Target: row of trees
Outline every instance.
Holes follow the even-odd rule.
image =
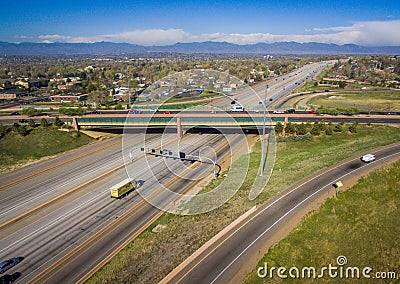
[[[342,132],[346,130],[345,124],[341,123],[332,125],[331,123],[328,124],[323,121],[319,122],[315,122],[314,124],[308,123],[294,124],[296,123],[287,123],[285,127],[281,122],[277,122],[275,127],[275,131],[277,135],[298,135],[302,136],[307,134],[311,134],[313,136],[319,136],[322,132],[329,136],[333,134],[333,132]],[[347,129],[351,133],[357,133],[357,122],[350,124]]]
[[[28,124],[24,124],[14,123],[13,125],[7,126],[0,124],[0,139],[4,137],[7,133],[11,133],[11,132],[20,134],[21,136],[25,136],[29,134],[34,128],[38,127],[38,126],[33,119],[29,119],[27,123]],[[50,124],[45,118],[41,118],[40,123],[40,127],[46,128],[51,126],[52,125],[56,127],[61,127],[63,124],[59,117],[57,116],[54,120],[53,124]]]

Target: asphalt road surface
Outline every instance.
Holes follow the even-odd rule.
[[[234,226],[220,238],[211,244],[202,248],[164,279],[161,283],[239,283],[250,271],[254,269],[266,250],[265,244],[274,239],[277,232],[285,228],[285,224],[289,223],[297,214],[317,200],[335,191],[332,185],[340,179],[346,185],[346,181],[353,177],[358,176],[382,162],[400,160],[400,143],[372,151],[376,156],[376,161],[366,164],[360,161],[359,157],[354,157],[316,173],[276,196]]]
[[[9,270],[6,274],[22,273],[16,281],[22,283],[74,283],[100,266],[103,261],[146,228],[163,212],[155,207],[163,208],[175,200],[163,190],[163,185],[174,192],[184,192],[200,179],[212,173],[212,166],[207,164],[151,155],[134,157],[125,169],[122,155],[127,158],[129,153],[121,153],[121,138],[114,138],[83,147],[51,159],[0,176],[0,259],[4,260],[14,257],[24,257],[22,262]],[[233,148],[243,142],[238,134],[219,135],[211,134],[195,134],[184,136],[179,142],[179,149],[188,153],[197,153],[200,148],[208,145],[216,150],[218,158],[231,155],[230,149],[227,145],[228,141]],[[110,188],[127,177],[127,168],[142,185],[121,200],[110,198]],[[146,147],[160,147],[177,151],[176,134],[164,134],[162,143],[160,134],[149,134],[146,141]],[[135,134],[123,141],[137,150],[131,152],[136,155],[143,143],[141,135]],[[156,207],[145,201],[141,196],[146,196]]]

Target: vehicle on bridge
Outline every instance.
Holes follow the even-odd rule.
[[[135,179],[128,178],[124,180],[115,185],[116,186],[111,187],[110,192],[111,190],[111,197],[119,199],[123,197],[133,190],[137,188],[137,183]]]
[[[244,112],[245,110],[243,106],[235,106],[231,108],[231,112]]]

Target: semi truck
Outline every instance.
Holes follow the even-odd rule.
[[[114,198],[120,199],[121,198],[128,194],[129,192],[137,188],[137,183],[135,179],[128,178],[124,180],[115,185],[110,189],[111,193],[111,197]]]

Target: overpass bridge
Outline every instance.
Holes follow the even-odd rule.
[[[241,127],[258,128],[263,126],[264,122],[263,114],[259,113],[250,115],[241,113],[204,113],[194,114],[181,113],[177,114],[116,114],[104,116],[105,115],[90,115],[83,117],[73,117],[73,125],[75,129],[79,129],[81,127],[172,127],[177,129],[178,135],[182,135],[182,129],[200,126],[207,127]],[[267,117],[265,123],[267,127],[274,126],[278,121],[286,124],[289,120],[288,116],[279,115],[281,116]]]
[[[182,113],[160,114],[109,114],[89,115],[82,117],[74,117],[72,122],[73,128],[78,129],[81,127],[93,128],[112,127],[165,127],[176,128],[178,135],[182,135],[182,128],[203,127],[233,127],[256,128],[260,129],[264,123],[264,118],[262,113],[210,113],[203,112],[195,113],[190,113],[180,112]],[[284,124],[291,122],[296,123],[322,121],[336,123],[342,122],[347,123],[352,123],[357,121],[359,123],[370,123],[392,125],[400,126],[400,115],[391,116],[377,115],[367,115],[347,116],[343,115],[333,116],[329,115],[299,114],[268,114],[266,121],[266,127],[274,126],[278,121]]]

